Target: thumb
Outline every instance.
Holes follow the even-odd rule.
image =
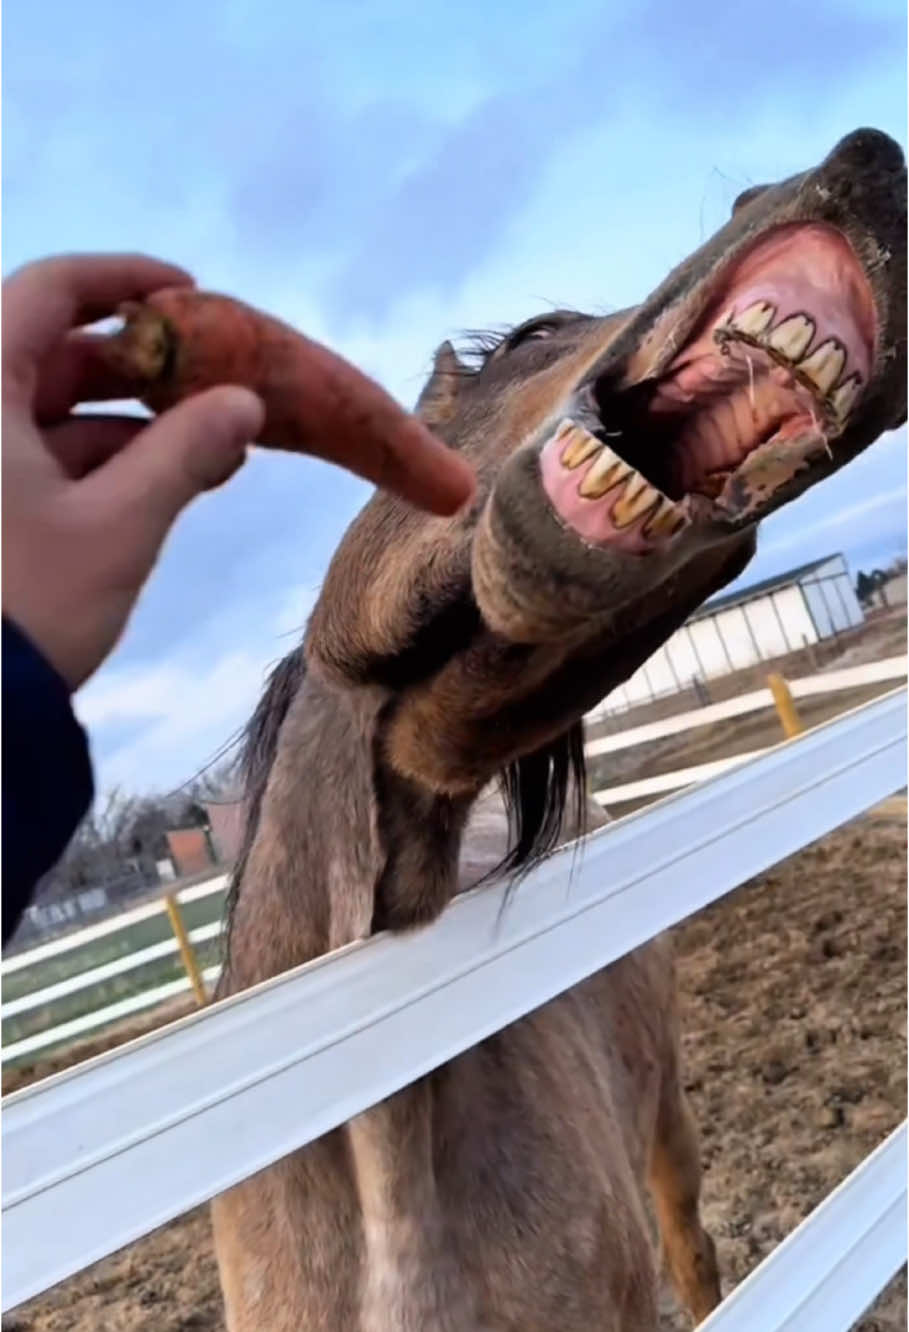
[[[154,420],[123,449],[81,483],[83,489],[92,491],[95,511],[103,513],[137,561],[150,567],[172,523],[192,498],[225,482],[245,461],[247,444],[261,432],[266,411],[258,398],[244,387],[224,386],[194,396]]]

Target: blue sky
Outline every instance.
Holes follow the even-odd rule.
[[[620,308],[642,299],[678,260],[721,225],[741,188],[811,166],[849,130],[871,123],[905,143],[905,10],[899,1],[688,4],[512,3],[346,0],[316,5],[300,0],[160,0],[156,7],[50,0],[48,4],[7,6],[4,17],[3,270],[62,249],[142,248],[188,266],[204,286],[230,292],[275,312],[348,355],[410,406],[417,395],[435,344],[462,329],[516,322],[554,303],[586,309]],[[119,649],[78,698],[91,732],[101,787],[167,788],[192,775],[247,718],[268,665],[290,647],[309,610],[331,551],[369,490],[325,463],[261,454],[223,491],[198,501],[176,528]],[[844,550],[854,568],[888,559],[906,544],[906,435],[902,430],[878,442],[857,464],[767,522],[747,582],[832,551]]]

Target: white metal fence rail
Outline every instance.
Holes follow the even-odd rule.
[[[834,1332],[851,1327],[906,1260],[907,1248],[907,1131],[905,1121],[731,1293],[720,1308],[700,1326],[699,1332]]]
[[[773,706],[773,697],[769,688],[762,688],[715,703],[674,714],[670,717],[628,728],[616,734],[608,734],[587,744],[584,751],[591,757],[628,748],[706,725],[738,717]],[[787,681],[794,699],[807,698],[903,679],[907,676],[907,656],[901,655],[886,659]]]
[[[190,992],[193,982],[187,977],[181,977],[140,991],[106,1006],[58,1024],[53,1027],[3,1046],[2,1061],[6,1062],[51,1046],[72,1041],[100,1027],[129,1017]],[[200,971],[201,981],[207,986],[215,983],[220,975],[220,964],[215,964]]]
[[[133,994],[13,1041],[4,1041],[0,1054],[0,1062],[5,1063],[76,1038],[188,992],[193,987],[190,978],[185,976],[145,988]],[[177,938],[171,937],[8,1000],[0,1006],[0,1020],[5,1021],[22,1013],[58,1003],[75,993],[92,988],[147,964],[175,955],[180,950]],[[23,966],[47,961],[152,918],[167,914],[164,900],[160,899],[15,956],[4,962],[7,972],[19,971]],[[224,892],[228,877],[223,873],[179,891],[176,896],[181,906]],[[189,944],[196,945],[215,938],[221,933],[221,920],[217,919],[188,932]],[[218,978],[220,966],[207,967],[200,975],[208,985]]]
[[[0,1013],[5,1018],[48,1004],[83,989],[88,988],[148,963],[178,953],[179,947],[177,938],[171,937],[67,978],[27,993],[3,1004]],[[191,930],[187,938],[193,943],[202,943],[219,936],[222,927],[219,919]]]
[[[0,1061],[7,1063],[93,1031],[191,990],[189,978],[180,978],[155,985],[62,1022],[48,1024],[39,1031],[3,1044]],[[772,693],[766,687],[719,703],[698,708],[592,740],[584,748],[589,759],[773,707]],[[177,952],[177,940],[170,938],[2,1003],[0,1014],[2,1020],[45,1006]],[[665,794],[714,777],[767,751],[758,749],[600,789],[593,793],[599,802],[613,809],[628,801]],[[794,698],[813,697],[906,678],[907,657],[899,656],[790,681],[790,686]],[[156,901],[5,960],[0,966],[0,976],[59,955],[165,912],[163,902]],[[227,878],[223,874],[179,892],[178,899],[183,905],[224,890]],[[193,945],[216,938],[220,927],[217,921],[196,927],[188,936]],[[218,967],[208,967],[203,978],[208,984],[217,978]]]
[[[380,936],[344,949],[5,1099],[3,1118],[4,1309],[10,1308],[258,1170],[386,1097],[905,785],[906,779],[906,690],[900,690],[782,746],[734,771],[599,832],[541,863],[503,910],[503,887],[487,887],[457,898],[435,924],[410,937]],[[854,1215],[850,1208],[831,1224],[841,1236],[855,1237]],[[877,1173],[867,1187],[878,1198]]]
[[[165,914],[166,909],[163,900],[159,898],[88,927],[72,932],[31,949],[5,958],[0,963],[0,977],[6,975],[67,952],[103,937],[111,935],[140,922]],[[221,874],[181,890],[176,894],[183,905],[224,890],[227,884],[227,875]]]
[[[770,688],[763,688],[713,704],[598,738],[585,745],[585,754],[590,758],[623,750],[693,729],[736,718],[775,706]],[[599,789],[593,794],[601,803],[613,809],[624,803],[670,792],[713,777],[766,751],[770,746]],[[786,682],[793,699],[805,699],[905,678],[907,673],[907,657],[899,656]]]

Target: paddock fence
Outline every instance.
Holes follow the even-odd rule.
[[[593,834],[543,860],[505,905],[505,885],[492,884],[456,898],[435,923],[410,936],[379,935],[339,950],[3,1099],[4,1312],[347,1121],[827,833],[903,789],[907,781],[906,691],[905,686]],[[769,1256],[702,1326],[708,1332],[845,1332],[907,1258],[905,1122]]]
[[[50,981],[46,979],[2,1002],[0,1018],[4,1025],[2,1063],[16,1062],[85,1036],[192,991],[201,1004],[220,973],[217,961],[204,968],[196,965],[195,950],[218,939],[221,929],[219,906],[227,885],[227,875],[221,874],[176,893],[168,914],[177,931],[181,930],[180,910],[207,898],[216,917],[186,931],[184,940],[176,934]],[[621,751],[780,706],[771,688],[763,688],[720,702],[590,740],[584,748],[589,759]],[[39,978],[46,976],[48,962],[83,952],[90,959],[92,946],[120,931],[126,932],[169,911],[164,898],[4,960],[0,968],[5,990],[7,977],[31,968]],[[618,815],[624,804],[673,792],[717,776],[767,751],[761,748],[595,790],[594,798]],[[907,657],[901,656],[794,680],[782,687],[796,701],[907,678]],[[153,964],[179,957],[183,959],[185,975],[155,984]],[[72,1017],[58,1016],[76,996],[96,990],[103,999]],[[8,1039],[12,1021],[28,1014],[43,1018],[39,1029]],[[135,972],[134,991],[110,1003],[104,996],[113,981],[126,980]],[[782,717],[786,734],[794,733]]]
[[[625,711],[687,692],[709,697],[711,685],[742,671],[757,668],[772,671],[780,660],[798,654],[810,663],[809,670],[821,670],[868,626],[846,570],[827,575],[814,574],[787,585],[752,589],[756,595],[705,603],[625,682],[595,709],[597,715],[618,720]]]

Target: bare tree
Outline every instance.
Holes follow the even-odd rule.
[[[138,801],[116,788],[93,805],[79,826],[60,861],[39,884],[36,894],[36,900],[58,900],[87,887],[121,881],[137,868],[129,861],[129,833],[137,811]]]
[[[236,754],[230,754],[225,756],[205,771],[186,788],[196,802],[203,803],[207,801],[226,801],[236,799],[239,794],[239,784],[238,761]]]

